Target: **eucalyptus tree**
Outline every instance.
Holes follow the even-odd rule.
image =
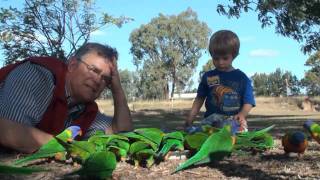
[[[144,75],[143,79],[149,76],[160,83],[153,83],[159,94],[162,90],[162,96],[168,98],[169,86],[171,82],[171,98],[173,96],[177,82],[181,86],[190,79],[196,67],[204,49],[207,47],[210,30],[206,24],[206,23],[199,21],[196,13],[189,8],[185,11],[177,15],[171,15],[169,16],[161,14],[157,17],[152,19],[149,23],[141,26],[130,34],[130,42],[132,43],[131,52],[133,55],[133,61],[139,71],[143,68]],[[149,65],[144,66],[145,62]],[[161,73],[153,72],[155,71],[159,71]]]
[[[274,25],[276,32],[286,37],[292,38],[303,44],[302,49],[303,53],[308,53],[320,50],[320,1],[318,0],[249,0],[229,0],[229,3],[224,3],[218,4],[217,9],[218,13],[225,15],[229,17],[234,17],[239,18],[242,12],[256,11],[258,14],[258,19],[261,23],[263,28],[267,26]]]
[[[5,8],[0,8],[0,45],[3,50],[5,58],[5,65],[25,58],[31,56],[52,56],[64,60],[68,59],[77,47],[90,40],[90,34],[108,24],[114,24],[119,27],[132,19],[125,17],[113,17],[102,11],[101,14],[96,13],[97,9],[93,0],[25,0],[22,8],[13,7],[16,2],[12,0],[12,6]]]
[[[320,94],[320,50],[309,57],[305,64],[307,66],[311,68],[307,71],[306,70],[305,76],[302,80],[302,84],[306,89],[307,94],[310,95],[315,96],[319,96]]]

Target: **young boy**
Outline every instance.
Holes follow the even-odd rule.
[[[220,128],[229,121],[233,120],[237,120],[240,126],[238,131],[247,131],[247,126],[246,117],[251,109],[255,106],[255,102],[253,93],[253,89],[250,80],[241,70],[233,68],[232,63],[239,53],[240,44],[239,39],[234,32],[227,30],[220,30],[212,35],[210,39],[209,50],[215,69],[207,72],[203,75],[197,91],[197,96],[194,101],[189,115],[185,123],[185,128],[190,128],[195,117],[199,112],[205,100],[206,111],[204,115],[205,119],[201,121],[201,124],[208,124],[212,126]]]

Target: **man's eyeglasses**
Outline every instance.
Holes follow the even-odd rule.
[[[78,61],[84,64],[90,72],[92,72],[96,75],[100,77],[102,77],[102,79],[106,84],[110,84],[112,80],[112,77],[110,76],[105,75],[101,74],[102,72],[103,71],[97,68],[93,65],[90,65],[84,61],[78,58]]]

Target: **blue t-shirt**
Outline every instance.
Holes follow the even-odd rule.
[[[197,97],[201,97],[206,99],[205,103],[206,111],[204,118],[214,113],[222,114],[227,115],[234,115],[241,111],[243,104],[250,104],[255,106],[255,101],[253,93],[253,88],[251,84],[251,81],[244,73],[238,69],[233,70],[229,72],[225,72],[215,69],[205,73],[202,77],[201,81],[199,85],[197,93]]]

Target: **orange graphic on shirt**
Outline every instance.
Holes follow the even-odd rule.
[[[218,103],[219,105],[221,102],[222,98],[225,93],[231,93],[234,91],[230,88],[222,85],[220,85],[216,86],[213,90],[213,92],[215,96]]]

